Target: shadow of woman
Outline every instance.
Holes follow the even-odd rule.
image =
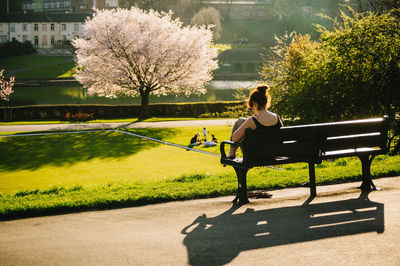
[[[262,210],[256,211],[248,207],[244,213],[235,213],[239,208],[236,204],[223,213],[215,217],[208,217],[204,214],[196,218],[193,223],[185,227],[181,233],[186,235],[183,242],[187,248],[190,265],[222,265],[230,262],[243,251],[257,249],[334,237],[365,233],[375,231],[381,234],[384,230],[384,204],[370,201],[362,196],[360,198],[347,200],[322,203]]]

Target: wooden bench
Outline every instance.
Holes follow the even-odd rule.
[[[243,204],[248,203],[247,193],[246,176],[249,169],[260,166],[280,165],[285,164],[303,162],[308,163],[309,169],[309,177],[310,197],[316,197],[315,170],[315,164],[320,164],[323,160],[357,156],[361,160],[362,166],[362,184],[360,188],[364,191],[368,191],[376,188],[371,178],[370,171],[371,162],[376,155],[388,153],[387,139],[388,127],[388,116],[381,118],[368,119],[338,122],[285,127],[278,129],[264,129],[258,130],[246,129],[245,136],[241,142],[237,143],[229,141],[224,141],[220,143],[221,160],[221,164],[234,167],[238,180],[238,185],[237,194],[233,202]],[[235,145],[240,147],[243,154],[242,158],[230,159],[226,157],[225,148],[225,144]]]

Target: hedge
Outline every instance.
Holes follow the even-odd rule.
[[[138,117],[140,114],[140,105],[104,105],[84,104],[80,105],[74,104],[68,105],[40,105],[8,107],[0,107],[0,121],[22,121],[45,120],[67,120],[74,115],[79,114],[88,114],[95,119],[102,119],[125,118]],[[243,103],[242,101],[220,102],[177,103],[169,104],[150,104],[149,109],[150,115],[156,117],[197,117],[202,114],[220,112],[226,111],[226,107],[238,105]]]

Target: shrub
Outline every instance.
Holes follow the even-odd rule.
[[[11,42],[9,41],[4,44],[5,45],[0,46],[0,58],[2,58],[20,55],[25,55],[32,54],[36,52],[30,41],[26,41],[22,43],[16,40],[12,40]]]

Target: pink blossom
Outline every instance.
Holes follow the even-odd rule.
[[[76,39],[72,44],[77,48],[76,59],[79,69],[75,78],[88,89],[89,93],[96,93],[102,96],[111,97],[116,97],[120,95],[148,97],[149,94],[158,95],[184,93],[185,95],[206,93],[204,84],[212,79],[212,71],[219,67],[216,60],[217,49],[211,47],[212,43],[212,31],[204,27],[190,26],[183,26],[182,22],[177,19],[172,19],[172,13],[159,13],[153,10],[145,11],[135,8],[129,9],[97,10],[93,17],[87,19],[84,26],[85,32],[84,38]]]
[[[13,87],[15,82],[15,78],[11,76],[9,81],[5,80],[4,75],[3,77],[4,69],[0,71],[0,99],[7,101],[9,101],[9,97],[13,92],[12,86]]]

